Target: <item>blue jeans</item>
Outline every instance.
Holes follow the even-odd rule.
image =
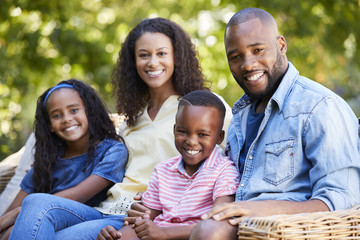
[[[19,216],[18,216],[9,239],[14,239],[18,240],[27,239],[63,239],[85,239],[83,240],[95,239],[103,227],[109,225],[113,226],[116,230],[122,227],[124,215],[106,215],[84,204],[71,200],[55,196],[50,194],[37,193],[28,195],[23,202]]]

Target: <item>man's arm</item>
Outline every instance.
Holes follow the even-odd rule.
[[[293,214],[310,212],[329,211],[329,209],[325,203],[320,200],[311,200],[300,202],[285,201],[275,200],[266,200],[264,201],[243,201],[228,203],[226,203],[216,206],[210,211],[202,216],[203,220],[212,218],[216,220],[223,220],[229,218],[229,223],[233,225],[237,225],[244,217],[253,216],[265,216],[283,214]]]
[[[330,97],[321,101],[308,119],[303,134],[304,155],[311,164],[312,168],[308,171],[312,192],[311,199],[317,199],[323,201],[331,211],[339,209],[345,209],[359,203],[360,195],[359,189],[360,185],[360,140],[357,133],[358,125],[358,121],[346,102],[335,97]]]

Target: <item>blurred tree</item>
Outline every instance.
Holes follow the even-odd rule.
[[[113,66],[117,58],[117,54],[129,30],[144,18],[158,16],[168,18],[180,24],[191,36],[197,48],[204,73],[212,83],[212,90],[222,95],[232,105],[242,95],[242,91],[233,79],[228,69],[223,42],[224,29],[229,18],[237,11],[246,7],[257,7],[265,9],[276,18],[281,33],[288,41],[288,58],[300,70],[301,74],[315,80],[328,87],[349,101],[356,113],[360,116],[360,45],[356,43],[360,38],[360,28],[356,26],[360,15],[360,0],[316,0],[312,1],[250,0],[235,1],[227,0],[147,0],[78,0],[68,1],[54,0],[50,1],[40,0],[35,1],[25,0],[1,0],[0,18],[0,160],[20,148],[31,131],[37,97],[46,89],[60,81],[72,77],[81,79],[90,84],[99,91],[111,110],[115,108],[109,83]]]

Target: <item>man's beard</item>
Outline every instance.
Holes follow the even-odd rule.
[[[250,92],[242,81],[238,81],[234,75],[234,77],[240,86],[244,91],[252,100],[256,101],[262,99],[270,98],[274,94],[278,87],[283,77],[284,73],[282,70],[283,64],[284,64],[281,58],[281,55],[279,49],[277,52],[276,61],[271,72],[272,73],[265,72],[267,73],[263,73],[268,75],[268,83],[265,90],[261,92],[257,93]]]

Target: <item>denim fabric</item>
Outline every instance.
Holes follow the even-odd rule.
[[[121,228],[125,216],[117,215],[105,215],[94,209],[84,204],[71,200],[48,194],[38,193],[32,194],[25,198],[21,210],[9,239],[23,240],[36,239],[60,239],[64,240],[69,239],[85,239],[83,240],[95,239],[102,228],[108,225],[111,225],[117,229]]]
[[[265,116],[260,126],[259,131],[247,154],[244,167],[244,171],[236,195],[236,201],[251,200],[279,200],[302,201],[313,199],[322,200],[331,210],[347,208],[360,202],[360,141],[358,133],[359,124],[356,117],[346,102],[334,93],[317,83],[301,76],[293,65],[289,62],[289,67],[281,83],[269,102],[265,110]],[[228,131],[226,152],[239,168],[239,156],[245,140],[247,118],[252,102],[247,95],[243,95],[235,104],[233,108],[233,118]]]

